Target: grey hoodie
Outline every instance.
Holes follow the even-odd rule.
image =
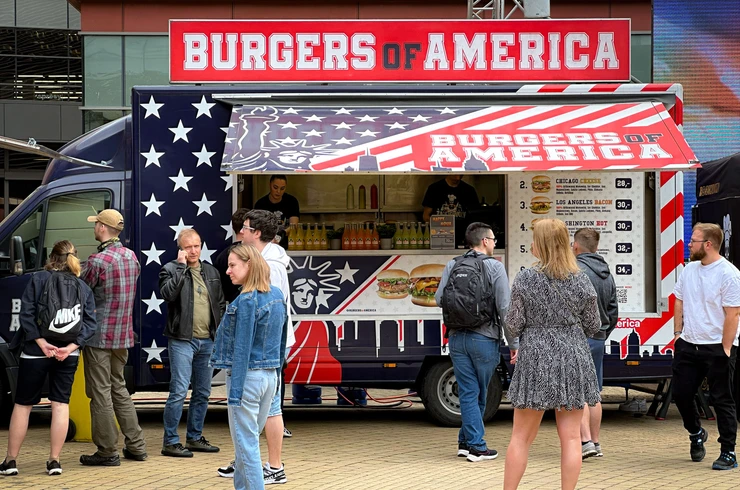
[[[287,325],[292,326],[291,308],[290,291],[287,270],[290,263],[290,259],[285,250],[279,245],[271,242],[266,245],[261,254],[267,263],[270,269],[270,281],[272,285],[280,289],[286,302],[287,312]],[[286,345],[286,357],[295,342],[295,337],[293,329],[288,327]]]
[[[601,255],[595,253],[582,253],[577,256],[578,265],[581,269],[589,278],[597,293],[598,299],[598,305],[601,321],[601,327],[599,332],[593,336],[593,339],[602,340],[606,340],[616,326],[618,319],[618,307],[615,282],[610,272],[609,267]]]

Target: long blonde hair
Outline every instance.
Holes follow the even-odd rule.
[[[45,266],[45,270],[53,271],[68,272],[79,278],[81,271],[81,265],[77,256],[77,252],[73,244],[67,240],[62,240],[55,243]]]
[[[231,249],[230,253],[235,255],[238,259],[249,263],[247,275],[241,289],[241,293],[254,291],[267,292],[270,290],[270,270],[268,265],[258,250],[253,246],[249,245],[239,244]]]
[[[568,230],[564,222],[557,219],[544,219],[534,224],[533,243],[538,255],[539,266],[547,276],[553,279],[565,279],[571,274],[580,272],[574,253],[570,247],[570,238]]]

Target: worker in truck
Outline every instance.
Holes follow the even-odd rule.
[[[271,175],[269,183],[270,189],[269,193],[258,200],[254,205],[254,209],[266,210],[275,213],[279,221],[280,229],[278,232],[280,246],[287,250],[287,233],[286,228],[291,224],[299,223],[300,209],[298,200],[292,195],[286,192],[287,186],[287,177],[284,175]]]
[[[429,186],[422,201],[424,222],[429,222],[432,215],[450,215],[455,216],[455,239],[456,245],[465,244],[465,231],[468,225],[466,218],[468,212],[479,207],[478,195],[474,187],[462,181],[463,175],[451,175]]]

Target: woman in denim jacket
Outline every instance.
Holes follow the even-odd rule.
[[[227,369],[226,381],[231,434],[235,449],[236,458],[234,484],[235,489],[264,489],[264,483],[259,445],[259,436],[264,427],[272,400],[278,387],[278,373],[285,355],[287,311],[282,292],[270,284],[269,267],[255,247],[239,244],[229,253],[227,274],[235,285],[241,286],[241,294],[229,305],[217,331],[214,349],[210,363],[214,368]]]

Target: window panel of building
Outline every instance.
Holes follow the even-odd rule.
[[[84,102],[85,106],[121,106],[123,102],[122,38],[118,36],[85,36],[84,43],[85,62],[84,67],[85,91]]]
[[[68,5],[68,25],[69,29],[74,29],[78,30],[81,29],[81,21],[80,12],[70,5]]]
[[[16,81],[15,76],[15,57],[9,56],[0,56],[0,99],[12,99],[14,94]]]
[[[165,85],[169,84],[168,63],[168,36],[126,36],[124,46],[125,85],[124,100],[126,106],[131,106],[131,88],[136,85]]]
[[[0,28],[0,55],[5,54],[15,54],[15,29],[11,28]]]
[[[16,30],[17,47],[16,54],[21,55],[65,57],[69,56],[68,47],[68,31],[62,30],[17,29]]]
[[[36,27],[41,28],[64,29],[68,28],[68,23],[67,2],[59,0],[24,0],[16,2],[16,25],[19,27]]]
[[[18,78],[15,97],[28,100],[59,100],[64,92],[70,89],[68,59],[30,57],[19,57],[15,59]]]
[[[15,0],[0,0],[0,26],[15,26]]]
[[[652,82],[652,35],[649,33],[631,34],[631,75],[644,83],[648,83]]]
[[[128,114],[128,112],[120,111],[94,111],[86,110],[84,113],[84,131],[87,132],[110,122]]]

